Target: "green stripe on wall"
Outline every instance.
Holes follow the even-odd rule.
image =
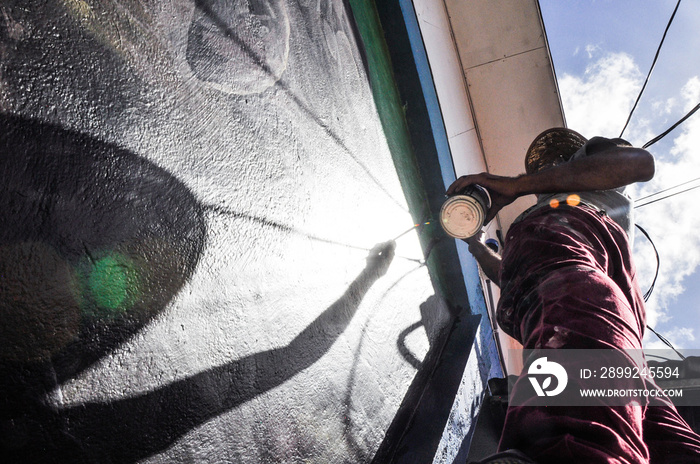
[[[415,223],[422,223],[430,219],[435,220],[431,226],[424,227],[419,235],[424,252],[430,249],[434,241],[444,237],[438,222],[431,215],[427,194],[421,177],[407,124],[405,112],[392,68],[391,58],[374,0],[349,0],[353,15],[363,43],[369,70],[369,76],[375,103],[398,176],[413,219]],[[431,253],[427,263],[434,286],[451,303],[457,306],[467,305],[466,301],[456,301],[441,264],[440,253]]]

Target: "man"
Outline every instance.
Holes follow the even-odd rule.
[[[504,177],[483,173],[461,177],[448,188],[447,195],[454,195],[474,183],[486,188],[491,195],[492,206],[486,215],[486,223],[502,208],[523,195],[536,194],[539,201],[512,224],[507,234],[502,258],[477,239],[468,240],[469,248],[487,276],[501,288],[497,317],[499,325],[527,349],[582,349],[641,350],[643,333],[646,323],[642,296],[636,281],[629,240],[633,228],[631,200],[622,193],[626,185],[652,179],[655,170],[653,156],[645,150],[633,147],[623,140],[598,137],[589,140],[569,129],[555,128],[543,132],[533,141],[526,154],[526,174],[515,177]],[[627,464],[670,463],[700,463],[700,438],[689,428],[668,400],[657,400],[653,405],[555,407],[511,406],[508,410],[499,450],[519,450],[485,462],[498,462],[577,463],[623,463]],[[525,371],[514,386],[514,393],[528,386]]]

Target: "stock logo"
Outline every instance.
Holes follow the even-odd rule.
[[[541,357],[534,361],[530,366],[528,370],[528,378],[533,386],[538,396],[555,396],[561,393],[565,388],[568,381],[568,376],[565,369],[559,364],[555,362],[547,360],[547,357]],[[556,384],[552,389],[552,379],[556,378]],[[540,384],[540,378],[542,381]]]

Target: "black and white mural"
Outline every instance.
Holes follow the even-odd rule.
[[[428,304],[435,320],[448,313],[434,293],[415,234],[402,234],[413,225],[372,99],[365,63],[348,5],[338,0],[4,0],[0,6],[0,454],[10,463],[217,463],[370,462],[430,344],[425,330],[415,330]]]

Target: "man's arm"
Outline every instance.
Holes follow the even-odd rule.
[[[481,231],[478,234],[470,238],[464,240],[469,246],[469,251],[475,258],[486,276],[500,288],[500,275],[501,257],[485,244],[482,240],[484,233],[485,232]]]
[[[535,173],[511,177],[496,176],[486,173],[462,176],[447,189],[448,196],[455,194],[472,184],[478,184],[488,189],[492,199],[492,206],[486,217],[486,222],[490,221],[500,209],[509,204],[519,197],[530,194],[604,190],[613,189],[637,182],[651,180],[655,170],[653,157],[647,150],[626,146],[618,146],[606,140],[605,143],[593,144],[590,155]]]
[[[522,194],[535,193],[556,193],[576,191],[608,190],[628,185],[637,182],[649,181],[653,176],[655,171],[654,158],[649,152],[643,149],[629,146],[618,146],[604,139],[596,144],[594,139],[589,147],[590,155],[539,172],[524,176],[520,176],[518,187]]]

